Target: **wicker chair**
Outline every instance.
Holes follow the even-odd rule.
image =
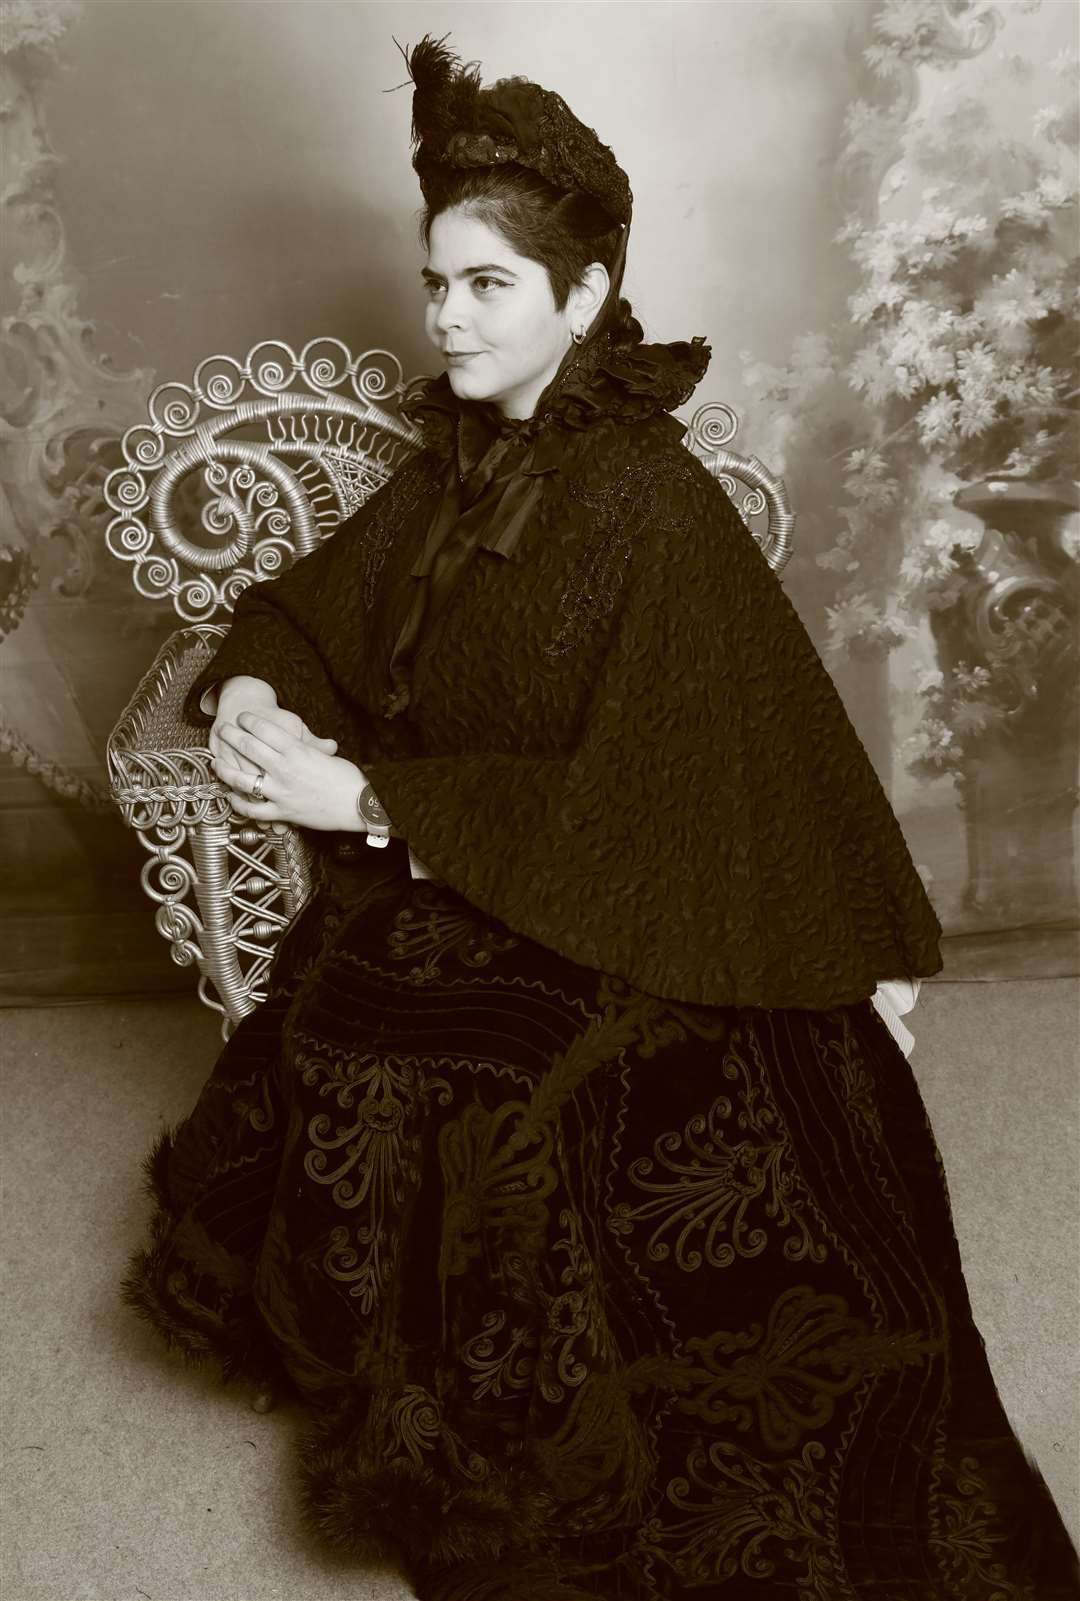
[[[185,624],[164,643],[109,738],[107,752],[110,781],[120,810],[149,853],[141,878],[175,962],[198,967],[200,998],[223,1015],[224,1036],[265,997],[265,980],[277,940],[311,893],[307,858],[301,836],[283,824],[256,824],[235,814],[210,764],[206,730],[186,723],[182,710],[186,692],[214,651],[236,598],[248,583],[277,574],[333,533],[419,444],[418,434],[396,411],[407,386],[396,356],[379,349],[354,358],[339,340],[324,338],[310,341],[299,354],[276,340],[256,345],[242,362],[216,355],[199,364],[191,382],[159,385],[149,399],[149,423],[130,428],[122,441],[126,465],[108,476],[105,493],[112,512],[107,544],[116,558],[130,563],[136,590],[151,598],[169,597]],[[731,407],[714,403],[696,412],[686,441],[723,482],[778,575],[789,558],[794,521],[784,485],[757,460],[726,449],[739,425]],[[767,529],[758,535],[750,519],[767,512]]]

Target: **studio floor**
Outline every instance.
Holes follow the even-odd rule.
[[[118,1299],[116,1283],[149,1215],[141,1184],[140,1159],[163,1122],[173,1122],[189,1109],[218,1049],[218,1020],[188,997],[0,1011],[0,1058],[3,1062],[3,1538],[0,1591],[7,1601],[405,1601],[412,1592],[396,1574],[361,1572],[315,1549],[300,1528],[290,1461],[298,1419],[286,1410],[263,1416],[250,1411],[246,1397],[174,1362]],[[943,1152],[972,1301],[1005,1405],[1021,1439],[1037,1460],[1075,1537],[1080,1531],[1078,1359],[1080,1232],[1077,1065],[1080,1055],[1080,984],[1073,978],[927,985],[911,1018],[916,1044],[912,1061]]]

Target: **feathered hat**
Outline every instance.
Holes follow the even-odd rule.
[[[594,131],[578,121],[560,95],[518,76],[482,88],[478,64],[463,65],[444,41],[428,35],[404,55],[414,87],[412,115],[413,163],[426,201],[447,171],[514,163],[532,170],[560,189],[582,191],[597,201],[615,224],[629,225],[633,203],[628,177]]]

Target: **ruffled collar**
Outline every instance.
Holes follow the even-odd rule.
[[[701,335],[688,341],[650,344],[605,332],[581,347],[572,347],[558,372],[541,395],[533,415],[525,419],[506,418],[492,403],[462,400],[454,394],[447,374],[415,381],[400,404],[403,415],[422,429],[425,445],[447,458],[458,452],[461,477],[471,474],[491,446],[500,441],[530,442],[551,425],[570,430],[585,430],[606,419],[629,423],[674,410],[688,400],[708,367],[712,351]]]

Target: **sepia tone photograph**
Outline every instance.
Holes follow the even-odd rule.
[[[1080,11],[1063,0],[0,0],[0,1594],[12,1601],[1080,1601],[1080,270]]]

